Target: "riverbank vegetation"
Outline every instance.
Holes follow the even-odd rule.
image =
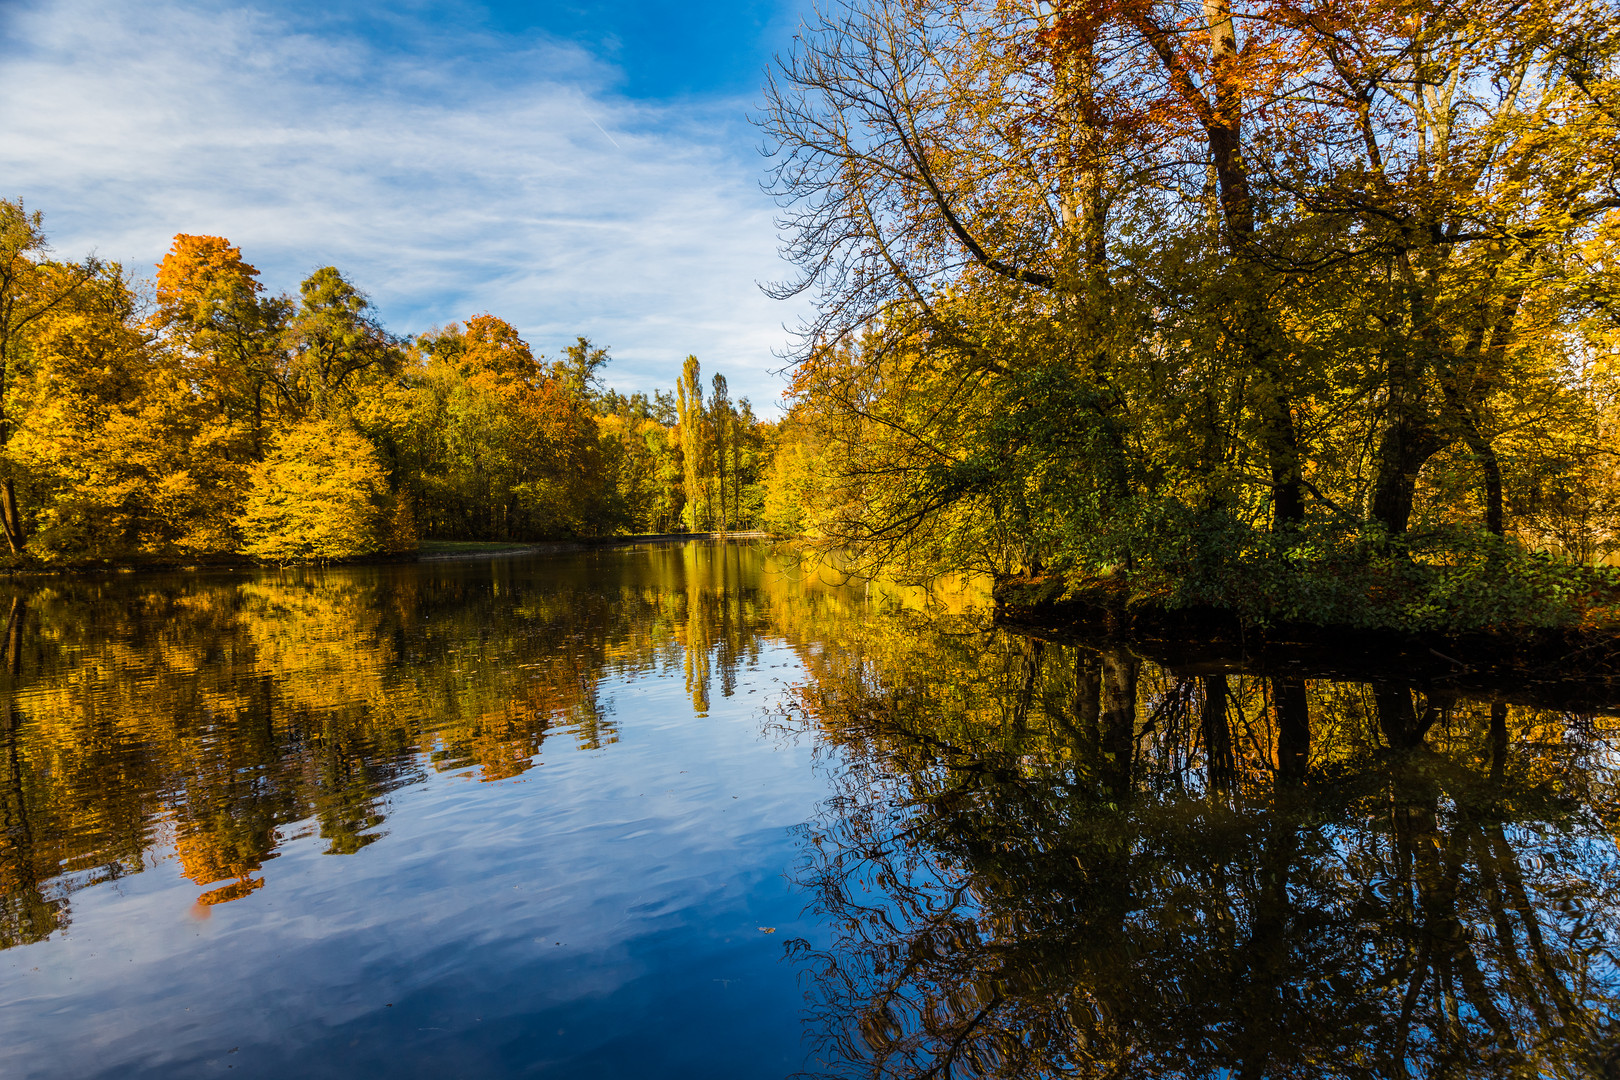
[[[1345,4],[1156,0],[1117,4],[875,0],[834,10],[808,29],[773,78],[762,123],[775,148],[774,190],[798,276],[779,291],[814,296],[817,315],[801,329],[793,410],[783,422],[768,504],[779,524],[918,578],[959,567],[1027,578],[1055,597],[1106,587],[1126,603],[1227,608],[1257,621],[1295,620],[1410,629],[1607,622],[1616,580],[1596,567],[1620,552],[1616,240],[1620,238],[1620,12],[1603,0],[1567,4],[1374,0]]]
[[[486,313],[406,338],[388,331],[361,290],[334,267],[316,270],[294,296],[269,293],[239,249],[220,237],[179,234],[150,282],[97,258],[69,264],[49,257],[41,215],[0,200],[0,554],[14,565],[250,558],[268,562],[319,561],[414,550],[422,538],[507,542],[644,532],[739,530],[756,526],[764,500],[759,480],[774,434],[716,373],[705,388],[698,359],[687,357],[676,393],[621,395],[600,382],[609,352],[581,337],[553,360],[536,354],[510,323]]]

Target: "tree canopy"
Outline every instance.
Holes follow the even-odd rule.
[[[1614,5],[1373,0],[1364,3],[869,1],[834,6],[807,27],[772,79],[761,123],[770,139],[787,252],[801,272],[777,291],[815,299],[796,354],[798,419],[822,446],[820,476],[799,485],[827,542],[918,573],[954,566],[1172,581],[1185,599],[1229,592],[1258,563],[1319,562],[1326,552],[1356,559],[1520,547],[1591,561],[1620,548],[1614,434],[1614,261],[1620,136]]]

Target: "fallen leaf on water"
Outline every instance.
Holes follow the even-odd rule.
[[[776,929],[775,927],[757,927],[762,932],[768,934],[774,934]]]

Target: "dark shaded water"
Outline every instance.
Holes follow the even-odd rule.
[[[694,544],[546,557],[311,572],[60,580],[20,588],[6,624],[0,730],[0,1075],[11,1076],[1068,1076],[1584,1076],[1614,1074],[1620,933],[1619,785],[1612,718],[1435,698],[1398,686],[1226,676],[1181,677],[1114,646],[1064,647],[899,610],[867,590],[821,584],[757,547]]]

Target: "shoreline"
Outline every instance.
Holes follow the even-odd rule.
[[[481,551],[417,553],[399,561],[419,563],[465,561],[485,558],[503,558],[521,555],[566,553],[603,548],[676,543],[698,540],[716,541],[773,539],[773,534],[762,531],[716,533],[665,533],[549,541],[538,541]],[[364,565],[366,559],[342,565]]]
[[[775,535],[764,531],[752,530],[739,532],[660,533],[513,543],[482,550],[418,552],[370,555],[321,563],[268,563],[241,556],[215,556],[189,560],[133,561],[67,564],[59,566],[9,566],[4,569],[5,576],[15,579],[209,571],[239,571],[319,566],[324,567],[354,567],[466,561],[540,554],[557,554],[607,548],[694,541],[771,540]]]
[[[1182,676],[1237,674],[1285,679],[1319,679],[1409,686],[1433,693],[1559,710],[1594,711],[1620,716],[1620,631],[1599,628],[1504,626],[1478,630],[1417,632],[1300,623],[1248,624],[1229,611],[1208,607],[1173,609],[1142,605],[1128,608],[1078,599],[1063,601],[1035,599],[1005,587],[997,590],[993,621],[995,626],[1033,639],[1102,650],[1122,648]]]

